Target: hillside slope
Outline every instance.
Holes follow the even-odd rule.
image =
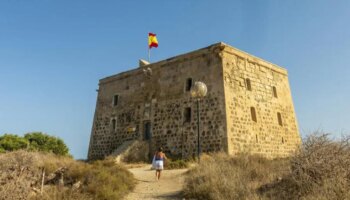
[[[76,161],[69,157],[65,157],[57,156],[52,154],[35,152],[28,152],[22,150],[8,153],[0,154],[0,200],[10,199],[14,200],[21,199],[53,199],[57,200],[64,199],[82,199],[86,200],[93,199],[120,199],[134,188],[135,181],[131,173],[111,160],[97,161],[90,164],[80,161]]]

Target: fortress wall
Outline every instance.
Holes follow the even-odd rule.
[[[208,47],[115,75],[100,80],[99,89],[88,155],[88,159],[98,159],[109,155],[122,144],[126,141],[139,139],[149,141],[151,151],[162,145],[166,152],[179,157],[186,158],[196,155],[197,147],[197,113],[196,102],[185,89],[187,79],[192,77],[192,82],[201,81],[208,86],[208,94],[200,103],[200,133],[202,152],[225,151],[232,155],[243,152],[263,155],[271,158],[289,156],[301,143],[288,80],[288,75],[285,69],[222,43],[218,43]],[[251,108],[255,109],[256,121],[252,120]],[[117,105],[113,105],[113,99],[115,95],[119,96]],[[186,121],[186,109],[190,111],[190,121]],[[152,75],[142,72],[148,68],[152,69]],[[251,92],[248,88],[247,78],[250,80]],[[276,88],[277,97],[274,96],[273,87]],[[149,122],[150,126],[150,132],[146,131]],[[277,112],[282,119],[279,123]],[[115,128],[113,129],[113,120],[115,120]]]
[[[207,84],[208,90],[207,97],[200,102],[201,138],[202,152],[227,150],[225,111],[224,105],[222,63],[220,58],[210,47],[201,50],[148,65],[143,68],[139,68],[100,80],[98,97],[90,143],[88,159],[95,159],[102,158],[110,154],[125,141],[137,139],[145,140],[145,123],[150,122],[152,135],[151,146],[153,150],[159,146],[163,146],[166,152],[183,157],[195,156],[197,147],[197,112],[195,100],[190,97],[190,93],[185,91],[186,80],[191,77],[194,81],[201,81]],[[185,123],[184,108],[191,108],[191,121]],[[146,76],[142,71],[148,67],[152,69],[152,76]],[[118,105],[113,107],[113,97],[119,94]],[[113,131],[112,119],[116,119],[116,127]]]
[[[301,142],[298,130],[297,122],[295,114],[289,85],[287,71],[277,66],[230,47],[226,47],[222,54],[223,60],[224,80],[225,90],[227,127],[229,152],[231,154],[236,154],[242,152],[257,154],[272,158],[277,157],[284,157],[289,155],[297,149]],[[256,122],[252,120],[251,106],[256,110]],[[281,113],[282,125],[279,124],[277,113]],[[251,91],[248,90],[247,77],[250,81]],[[273,87],[276,87],[277,97],[274,97]]]
[[[140,87],[141,80],[144,80],[142,72],[135,73],[133,72],[125,76],[119,77],[113,81],[100,81],[96,106],[92,131],[90,141],[90,145],[88,155],[88,159],[100,159],[112,153],[112,151],[125,141],[135,139],[139,137],[139,132],[137,131],[129,131],[133,126],[138,130],[141,128],[136,125],[140,124],[140,116],[143,110],[139,106],[142,101],[142,87]],[[114,95],[119,95],[117,106],[113,106],[113,101]],[[113,130],[112,123],[113,118],[116,122],[116,126]],[[132,97],[135,95],[134,100]]]
[[[184,56],[173,60],[171,59],[166,62],[156,63],[152,69],[154,73],[150,82],[154,91],[152,96],[155,96],[151,105],[152,139],[152,149],[162,145],[167,152],[177,156],[186,158],[195,155],[197,148],[197,112],[195,100],[191,98],[190,93],[185,91],[185,83],[188,78],[192,78],[193,82],[197,81],[201,81],[207,84],[208,90],[208,94],[200,103],[200,108],[201,144],[203,152],[222,150],[225,146],[225,121],[223,121],[225,114],[223,94],[222,74],[221,59],[215,54],[211,53],[210,49],[205,49],[198,52],[187,54]],[[185,122],[184,108],[191,108],[191,122]]]

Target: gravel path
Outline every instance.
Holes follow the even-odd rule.
[[[159,181],[156,180],[155,175],[155,171],[150,169],[151,165],[147,165],[139,167],[128,169],[132,173],[133,173],[138,182],[134,191],[129,194],[125,199],[126,200],[181,200],[181,192],[183,187],[184,179],[184,174],[188,169],[163,170],[162,175]]]

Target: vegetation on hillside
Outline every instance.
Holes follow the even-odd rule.
[[[120,199],[126,194],[133,189],[135,182],[133,176],[127,170],[110,159],[88,163],[73,160],[72,158],[65,156],[59,156],[51,153],[37,152],[31,152],[21,150],[17,151],[0,154],[0,199],[10,199],[14,200],[19,199],[52,200],[66,200],[70,199],[81,200],[92,200],[96,199],[111,200]]]
[[[3,153],[7,151],[13,151],[21,149],[23,149],[27,148],[28,144],[28,141],[22,137],[16,135],[10,134],[6,134],[2,136],[0,136],[0,153]]]
[[[235,157],[228,156],[224,154],[213,154],[208,156],[204,156],[201,161],[200,165],[190,170],[186,178],[186,184],[184,188],[184,193],[187,198],[194,199],[206,199],[210,200],[229,199],[248,200],[261,199],[285,199],[290,200],[303,199],[307,200],[346,199],[350,199],[350,137],[344,137],[338,141],[331,140],[327,134],[313,134],[305,139],[303,145],[298,153],[288,159],[281,159],[269,160],[255,156],[242,155]]]
[[[57,155],[69,155],[69,150],[67,146],[62,139],[39,132],[35,132],[31,133],[28,133],[23,136],[25,137],[21,137],[17,135],[11,134],[6,134],[2,136],[0,136],[0,153],[3,153],[9,151],[13,151],[21,149],[26,149],[32,151],[38,151],[49,152],[53,153]]]

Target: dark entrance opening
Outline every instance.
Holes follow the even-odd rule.
[[[144,125],[144,140],[150,140],[151,138],[151,124],[148,120],[148,122],[145,122]]]

